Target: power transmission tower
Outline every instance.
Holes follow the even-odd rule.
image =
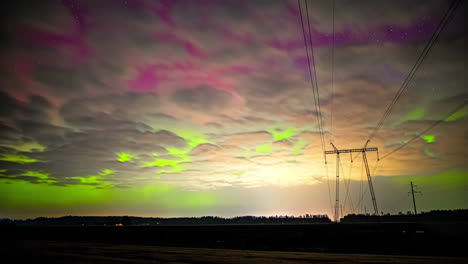
[[[410,183],[411,189],[411,191],[413,203],[415,215],[417,215],[417,210],[416,205],[415,198],[414,194],[417,193],[421,194],[421,192],[420,191],[416,191],[414,190],[417,186],[413,184],[412,180]]]
[[[340,154],[345,153],[362,152],[364,162],[366,170],[372,201],[374,209],[374,215],[378,215],[379,213],[376,200],[369,168],[367,159],[366,152],[371,151],[377,151],[378,154],[378,148],[367,148],[367,142],[364,148],[354,149],[337,149],[333,143],[330,143],[334,149],[330,151],[324,151],[325,155],[330,154],[336,154],[336,194],[335,209],[334,214],[335,212],[334,219],[337,223],[339,219],[339,170]]]

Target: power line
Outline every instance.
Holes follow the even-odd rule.
[[[453,16],[460,3],[460,0],[453,0],[429,40],[413,66],[390,104],[379,121],[377,125],[373,130],[368,139],[367,142],[371,140],[376,134],[388,116],[393,107],[397,102],[402,94],[407,88],[413,79],[420,66],[421,66],[427,56],[438,39],[440,34],[444,29]]]
[[[415,74],[427,56],[433,46],[436,42],[438,38],[440,33],[445,27],[450,20],[458,6],[459,1],[454,0],[449,7],[443,17],[434,31],[432,35],[415,63],[392,101],[377,125],[372,132],[368,139],[368,141],[372,139],[387,117],[393,107],[399,99],[401,95],[408,86],[413,79]]]
[[[309,71],[309,76],[311,80],[311,85],[313,92],[314,102],[317,116],[317,120],[321,139],[322,149],[325,150],[325,146],[323,132],[322,122],[321,117],[321,113],[319,97],[317,80],[316,76],[315,63],[313,49],[313,44],[311,35],[310,22],[307,1],[305,1],[305,5],[308,25],[309,36],[310,46],[311,44],[310,50],[311,56],[309,56],[309,48],[307,42],[306,35],[302,13],[302,8],[299,0],[298,1],[298,5],[299,9],[304,42],[306,48],[306,52]],[[312,56],[312,64],[311,62],[311,58]],[[312,70],[313,67],[313,72]]]
[[[397,151],[403,148],[415,140],[419,138],[424,134],[425,134],[430,130],[436,126],[443,122],[449,118],[454,114],[465,107],[468,103],[468,99],[461,104],[456,107],[456,108],[440,119],[433,123],[428,127],[426,129],[419,133],[415,136],[390,152],[384,155],[381,159],[383,159],[387,157]]]
[[[309,72],[310,82],[313,94],[316,116],[321,140],[322,150],[325,151],[325,143],[323,130],[322,123],[319,96],[315,66],[315,62],[314,57],[312,40],[310,26],[310,22],[307,1],[305,3],[308,24],[309,38],[310,43],[311,47],[312,62],[311,66],[311,60],[309,54],[309,48],[307,42],[306,34],[304,25],[304,21],[302,13],[302,9],[301,5],[300,0],[297,1],[300,13],[300,17],[301,25],[306,53]],[[327,180],[329,199],[331,206],[332,212],[333,214],[333,206],[331,200],[331,194],[329,181],[328,174],[328,167],[326,159],[326,155],[324,155],[325,164],[326,168]],[[312,75],[312,66],[314,70]],[[313,84],[315,80],[315,85]]]
[[[324,152],[325,150],[325,144],[323,128],[323,121],[321,115],[321,108],[319,92],[319,88],[317,80],[316,68],[313,44],[309,14],[309,10],[308,5],[306,0],[305,2],[306,10],[308,27],[310,46],[311,54],[313,70],[316,94],[317,95],[316,100],[317,100],[316,105],[318,106],[318,110],[317,115],[319,116],[320,124],[321,138],[323,149]]]
[[[332,47],[331,74],[331,94],[332,92],[331,100],[331,104],[330,125],[330,131],[331,141],[335,140],[334,139],[333,122],[334,98],[334,68],[335,38],[335,0],[333,0],[332,3]]]

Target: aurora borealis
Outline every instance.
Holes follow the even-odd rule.
[[[74,1],[8,1],[3,8],[0,77],[0,217],[21,218],[43,216],[80,215],[199,216],[331,214],[329,188],[334,189],[335,161],[331,155],[325,167],[316,116],[322,116],[327,150],[331,140],[338,148],[360,148],[387,107],[448,7],[449,1],[336,1],[334,41],[331,1],[309,1],[314,51],[321,106],[320,114],[315,110],[298,10],[297,1],[132,0]],[[412,143],[380,162],[374,171],[374,186],[379,206],[384,212],[406,212],[412,205],[407,195],[410,180],[424,193],[418,199],[419,210],[467,208],[468,204],[468,149],[468,109],[464,108]],[[468,98],[465,63],[467,34],[464,24],[466,5],[463,1],[414,79],[369,146],[378,147],[381,156],[403,144]],[[360,156],[351,163],[348,156],[342,155],[342,194],[346,213],[357,212],[370,204]],[[367,155],[373,170],[377,160],[373,152]],[[332,48],[334,53],[334,83],[332,88]]]

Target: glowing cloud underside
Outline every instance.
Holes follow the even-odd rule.
[[[293,150],[293,154],[296,156],[301,155],[303,149],[307,144],[308,143],[304,140],[298,140],[298,141],[294,143]]]
[[[282,130],[277,128],[273,128],[271,129],[267,129],[267,131],[271,133],[276,141],[280,141],[286,139],[288,139],[295,135],[296,131],[294,128],[288,128],[284,130]]]
[[[113,187],[106,181],[106,177],[115,173],[115,171],[108,169],[104,169],[96,175],[91,175],[83,177],[79,176],[75,177],[71,177],[72,179],[76,179],[80,181],[81,184],[100,185],[98,186],[102,187],[106,187],[108,188]]]
[[[46,150],[46,146],[42,145],[41,143],[37,142],[33,141],[35,142],[29,142],[17,144],[0,143],[0,146],[8,147],[20,152],[43,152]]]
[[[266,145],[261,145],[256,148],[256,152],[259,153],[266,153],[266,154],[274,152],[273,151],[273,146],[270,144],[264,144]]]
[[[0,158],[0,160],[24,164],[28,163],[32,163],[39,162],[39,160],[22,155],[8,154],[3,154]]]
[[[456,112],[452,115],[444,120],[444,121],[449,122],[453,122],[461,119],[467,116],[468,116],[468,108],[466,107]]]
[[[135,159],[135,156],[134,155],[130,153],[121,152],[117,154],[118,158],[117,158],[119,162],[129,162]]]
[[[424,107],[418,107],[413,110],[409,112],[400,119],[398,121],[394,122],[392,126],[395,127],[397,127],[406,122],[410,121],[414,121],[421,120],[425,115],[426,111]]]
[[[424,140],[428,143],[434,143],[435,141],[435,136],[433,135],[423,135],[421,136],[423,140]]]

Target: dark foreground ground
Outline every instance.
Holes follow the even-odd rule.
[[[156,246],[101,243],[49,241],[37,240],[33,241],[17,241],[15,245],[17,251],[22,253],[9,256],[13,263],[97,263],[101,264],[114,263],[161,263],[181,264],[222,263],[267,263],[271,264],[280,263],[327,263],[331,264],[340,263],[383,263],[434,264],[467,263],[468,258],[440,257],[406,256],[355,254],[341,254],[271,251],[257,251],[220,249],[166,247]]]
[[[468,263],[468,222],[440,223],[425,223],[336,224],[272,225],[198,225],[170,226],[12,226],[0,228],[0,250],[4,251],[1,255],[13,259],[13,263],[205,263]]]

